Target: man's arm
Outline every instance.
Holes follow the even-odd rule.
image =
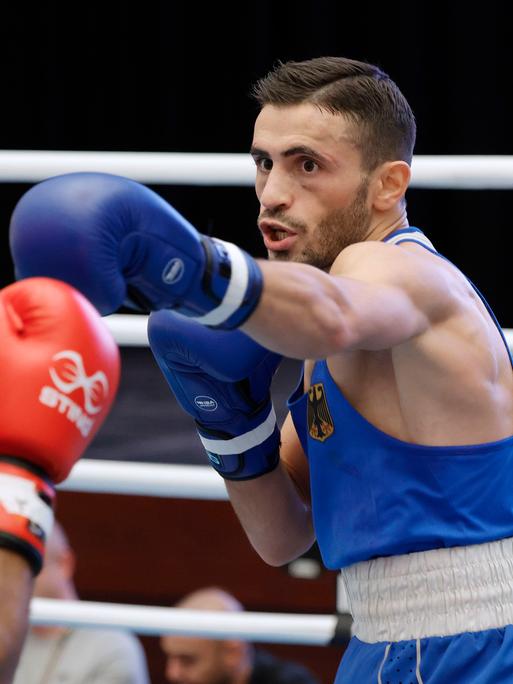
[[[17,276],[45,275],[67,281],[86,295],[103,314],[112,313],[125,303],[147,310],[171,309],[211,328],[229,330],[241,328],[266,348],[294,358],[324,358],[348,349],[386,349],[419,334],[429,326],[432,314],[441,315],[435,308],[448,300],[446,283],[439,283],[441,273],[448,273],[439,259],[419,246],[392,245],[377,241],[358,242],[342,251],[329,274],[305,264],[256,261],[237,246],[202,235],[161,198],[146,187],[122,177],[96,173],[72,173],[54,177],[32,187],[18,202],[11,220],[10,239]],[[422,299],[422,291],[428,290],[430,297]]]
[[[440,267],[441,260],[417,246],[399,246],[376,242],[354,244],[342,252],[335,262],[329,274],[305,264],[259,261],[264,281],[263,293],[258,307],[242,328],[251,337],[268,348],[290,357],[320,359],[351,349],[377,350],[390,348],[424,332],[434,320],[440,320],[449,314],[455,288],[460,289],[448,269]]]
[[[308,495],[308,471],[305,457],[290,417],[280,432],[270,397],[272,377],[282,358],[259,345],[240,331],[222,331],[212,330],[196,322],[167,310],[151,313],[148,328],[149,343],[156,360],[177,400],[185,411],[194,418],[199,435],[211,464],[227,482],[232,502],[255,548],[267,562],[278,566],[296,557],[309,548],[313,542],[313,536]]]
[[[274,566],[283,565],[293,560],[308,550],[315,541],[309,498],[308,468],[306,458],[289,414],[281,430],[280,465],[273,471],[261,477],[242,482],[226,481],[227,490],[232,504],[252,545],[265,562]]]
[[[28,562],[21,556],[9,550],[0,548],[0,684],[11,684],[28,627],[28,614],[33,585],[33,574]]]

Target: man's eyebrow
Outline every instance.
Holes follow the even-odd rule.
[[[293,156],[300,155],[311,157],[317,159],[323,159],[324,157],[312,148],[308,146],[303,145],[299,145],[287,149],[280,155],[284,157],[289,157]],[[262,149],[255,147],[251,147],[250,154],[254,157],[270,157],[270,154],[266,151]]]
[[[250,152],[251,156],[256,157],[269,157],[269,153],[266,151],[262,149],[252,146],[250,150]]]
[[[281,156],[288,157],[292,156],[301,155],[321,159],[322,155],[317,152],[312,148],[308,146],[304,145],[299,145],[288,149],[283,152]]]

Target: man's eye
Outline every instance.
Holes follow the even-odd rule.
[[[273,164],[272,160],[268,158],[256,158],[255,162],[259,170],[268,172],[272,170]]]
[[[318,166],[316,162],[310,159],[304,159],[302,163],[302,167],[304,171],[308,173],[312,173],[313,171],[317,170]]]

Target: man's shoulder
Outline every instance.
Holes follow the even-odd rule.
[[[357,242],[347,246],[337,256],[330,269],[332,275],[342,275],[353,271],[358,272],[376,267],[374,265],[385,262],[390,265],[391,261],[399,263],[408,258],[408,252],[397,247],[397,245],[375,240],[369,240],[367,241]]]
[[[255,653],[255,661],[250,684],[318,684],[318,679],[304,666],[292,661],[282,659],[268,652],[257,649]]]
[[[102,629],[83,629],[79,628],[73,630],[70,637],[68,649],[74,652],[85,655],[89,658],[96,660],[114,658],[124,658],[132,660],[138,660],[143,658],[143,649],[141,644],[135,635],[130,632],[119,629],[106,630]]]
[[[78,628],[73,630],[73,637],[76,641],[81,643],[102,644],[106,644],[111,646],[125,646],[130,647],[139,642],[135,636],[131,632],[120,629],[86,629]]]
[[[103,671],[106,680],[112,677],[123,678],[123,681],[141,684],[147,684],[148,678],[145,653],[141,643],[133,633],[119,629],[104,630],[100,629],[78,629],[72,631],[66,651],[67,659],[78,663],[82,662],[85,667],[92,671]]]
[[[391,285],[413,292],[417,290],[424,294],[429,291],[431,297],[437,295],[444,301],[452,293],[462,293],[469,290],[469,282],[457,266],[434,251],[410,240],[400,244],[372,240],[351,244],[339,253],[330,270],[330,275],[381,285]]]

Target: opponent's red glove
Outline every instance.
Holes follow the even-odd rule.
[[[46,278],[29,278],[0,290],[0,385],[1,389],[0,418],[0,546],[11,549],[25,556],[36,574],[41,567],[45,541],[53,521],[54,484],[63,480],[91,441],[108,413],[116,392],[119,378],[119,352],[116,344],[97,311],[78,291],[63,282]]]

